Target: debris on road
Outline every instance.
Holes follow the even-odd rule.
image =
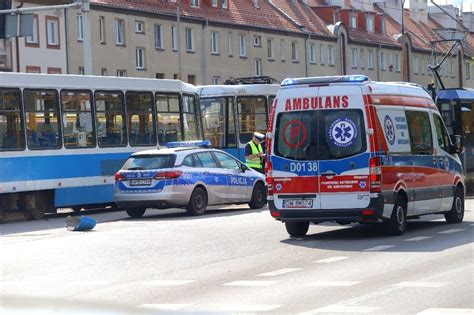
[[[96,220],[90,217],[83,216],[79,217],[68,216],[66,219],[66,226],[69,231],[85,231],[93,229],[96,225]]]

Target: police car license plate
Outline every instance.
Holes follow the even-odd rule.
[[[133,186],[144,186],[151,185],[151,179],[133,179],[130,181],[130,185]]]
[[[312,208],[313,206],[313,200],[311,199],[290,199],[288,200],[283,200],[283,208]]]

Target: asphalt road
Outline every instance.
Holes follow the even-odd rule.
[[[213,210],[201,217],[186,217],[183,211],[148,211],[143,219],[130,219],[122,212],[96,214],[97,227],[91,232],[70,232],[65,229],[65,218],[13,223],[0,225],[0,313],[11,314],[18,310],[43,308],[61,313],[71,309],[83,314],[96,309],[124,313],[169,311],[208,313],[310,313],[433,314],[474,314],[474,200],[467,200],[465,220],[462,224],[447,225],[442,216],[432,216],[410,221],[406,235],[396,237],[386,236],[380,226],[360,225],[341,226],[333,224],[311,226],[306,238],[291,240],[282,224],[272,219],[267,210],[255,211],[242,206],[228,207],[224,210]]]

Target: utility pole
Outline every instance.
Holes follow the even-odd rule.
[[[82,0],[82,12],[83,34],[83,50],[84,72],[85,75],[92,75],[92,65],[91,44],[90,18],[89,16],[90,6],[89,0]]]

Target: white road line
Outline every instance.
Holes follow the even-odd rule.
[[[235,282],[226,283],[222,285],[229,286],[268,286],[279,282],[277,281],[233,281]]]
[[[360,283],[360,281],[317,281],[309,284],[307,285],[310,286],[329,287],[343,287],[352,286],[356,284]]]
[[[452,308],[431,308],[418,313],[416,314],[419,315],[474,315],[474,309],[470,309]]]
[[[322,260],[315,261],[315,263],[329,263],[338,261],[343,260],[348,258],[349,257],[339,256],[334,256],[336,257],[331,257],[324,259],[320,259]]]
[[[286,274],[297,271],[303,269],[301,268],[285,268],[281,269],[270,272],[259,274],[256,276],[260,276],[267,277],[276,276]]]
[[[371,252],[376,251],[380,251],[390,248],[394,247],[396,245],[381,245],[373,247],[366,249],[362,250],[365,251],[369,251]]]
[[[235,313],[258,312],[268,312],[276,309],[282,306],[282,305],[259,304],[237,304],[235,305],[206,305],[205,307],[206,313],[214,312],[219,313],[229,313],[227,312]]]
[[[392,286],[397,287],[402,287],[409,288],[407,287],[418,288],[438,288],[446,285],[448,283],[438,282],[431,282],[413,281],[411,281],[406,282],[401,282]]]
[[[300,314],[307,314],[328,313],[369,313],[379,309],[379,307],[365,306],[359,306],[337,305],[329,305],[324,307],[302,313]]]
[[[191,304],[143,304],[137,307],[139,308],[153,310],[171,311],[175,311],[181,309],[190,305]]]
[[[421,237],[416,237],[404,240],[407,241],[418,241],[428,239],[433,237],[430,236],[419,236]]]
[[[440,234],[448,234],[458,232],[466,230],[464,229],[450,229],[448,230],[444,230],[446,231],[437,232]]]
[[[158,286],[177,286],[191,283],[197,281],[195,280],[155,280],[153,281],[148,281],[140,283],[141,285]]]

